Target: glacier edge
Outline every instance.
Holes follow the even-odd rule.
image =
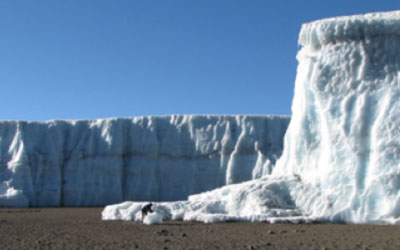
[[[166,201],[186,199],[188,195],[210,190],[224,185],[254,179],[270,173],[283,148],[283,137],[291,117],[285,116],[219,115],[171,115],[171,116],[120,118],[89,120],[57,120],[45,122],[0,121],[0,206],[101,206],[121,202],[125,200],[145,200]]]
[[[212,191],[192,196],[186,201],[167,203],[157,203],[155,207],[164,213],[168,219],[196,220],[210,222],[237,220],[274,222],[281,221],[319,221],[347,223],[388,224],[400,224],[400,172],[399,168],[400,156],[400,84],[400,11],[393,11],[319,20],[302,25],[299,37],[300,50],[297,55],[298,65],[292,109],[291,121],[284,139],[284,150],[271,174],[260,179],[222,187]],[[142,203],[132,202],[105,207],[102,214],[102,219],[121,219],[136,220]]]

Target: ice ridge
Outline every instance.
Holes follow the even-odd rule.
[[[391,12],[379,12],[360,15],[337,17],[319,20],[304,24],[302,26],[299,37],[299,44],[304,47],[308,45],[318,49],[319,48],[330,43],[334,43],[356,41],[367,41],[375,38],[389,36],[387,37],[400,36],[400,28],[398,24],[400,17],[400,12],[396,11]]]

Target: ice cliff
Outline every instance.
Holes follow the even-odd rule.
[[[264,221],[305,221],[314,220],[353,223],[391,223],[400,224],[400,27],[400,11],[326,19],[302,25],[299,39],[301,48],[297,56],[299,62],[292,105],[292,119],[285,137],[283,153],[271,175],[252,181],[223,187],[213,191],[191,196],[187,201],[155,204],[156,209],[163,212],[166,218],[174,219],[197,220],[208,222],[232,220]],[[103,212],[103,219],[137,219],[141,203],[124,203],[107,207]]]
[[[300,33],[299,43],[303,46],[297,56],[299,63],[295,87],[295,94],[292,106],[293,120],[286,136],[284,153],[274,174],[286,174],[291,173],[299,175],[304,182],[321,192],[317,198],[313,195],[298,197],[303,195],[296,193],[297,205],[314,217],[330,220],[360,223],[397,222],[400,217],[400,76],[400,11],[384,13],[377,13],[323,20],[304,25]]]
[[[0,206],[101,206],[129,200],[141,201],[146,200],[166,201],[186,199],[188,195],[206,191],[228,184],[242,182],[269,174],[282,152],[283,140],[290,118],[281,116],[261,116],[174,115],[158,117],[137,117],[130,119],[105,119],[95,120],[32,122],[14,121],[0,121]]]

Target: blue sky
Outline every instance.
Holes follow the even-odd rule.
[[[297,64],[295,57],[298,50],[297,37],[302,23],[328,17],[400,9],[400,1],[334,1],[200,0],[107,0],[50,0],[44,1],[2,0],[0,4],[0,107],[0,120],[84,119],[174,114],[291,114],[290,109]]]

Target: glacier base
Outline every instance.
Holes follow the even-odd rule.
[[[249,181],[244,183],[228,185],[211,191],[189,196],[188,200],[182,201],[153,203],[153,210],[163,215],[163,220],[180,220],[199,221],[207,223],[212,223],[226,221],[265,221],[273,223],[278,222],[290,222],[294,223],[311,221],[312,219],[304,215],[296,206],[292,198],[291,193],[296,189],[304,189],[301,185],[301,181],[295,176],[277,178],[268,176],[258,180]],[[141,208],[147,203],[143,202],[124,202],[124,203],[108,206],[102,211],[102,220],[113,220],[117,219],[139,221],[141,220]]]

